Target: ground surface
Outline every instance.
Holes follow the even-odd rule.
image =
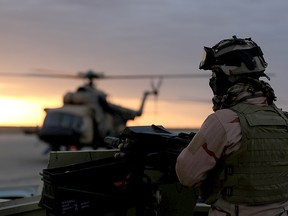
[[[44,155],[43,153],[47,147],[44,143],[40,142],[35,135],[28,135],[21,133],[0,133],[0,189],[9,187],[37,185],[41,187],[42,183],[40,173],[43,169],[47,167],[48,159],[49,155]]]

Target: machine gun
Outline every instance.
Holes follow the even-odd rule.
[[[106,144],[117,147],[121,144],[125,145],[115,154],[121,157],[113,157],[57,168],[47,169],[43,170],[44,192],[42,196],[43,205],[47,210],[47,216],[67,215],[104,215],[114,213],[118,216],[134,215],[138,216],[171,215],[191,215],[196,201],[197,195],[189,189],[182,186],[178,181],[175,171],[175,164],[177,157],[182,150],[186,147],[196,133],[173,133],[160,126],[151,125],[153,126],[142,126],[126,127],[119,137],[105,137]],[[169,210],[169,206],[174,206],[173,210]]]
[[[140,126],[126,127],[119,137],[109,137],[109,136],[104,139],[104,142],[108,145],[118,148],[122,142],[122,147],[120,147],[120,152],[118,155],[128,162],[132,164],[136,164],[137,168],[141,165],[146,167],[149,166],[154,169],[164,172],[166,174],[172,175],[175,174],[175,166],[176,160],[181,151],[187,146],[195,134],[194,132],[188,133],[174,133],[167,130],[161,126],[151,125],[153,126]]]

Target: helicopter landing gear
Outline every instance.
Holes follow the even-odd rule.
[[[72,151],[81,150],[81,149],[78,145],[64,146],[53,144],[55,145],[50,145],[44,152],[43,154],[47,154],[51,151]]]

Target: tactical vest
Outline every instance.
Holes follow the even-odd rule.
[[[238,104],[230,109],[234,111],[239,115],[242,137],[240,149],[223,158],[212,173],[212,179],[205,181],[201,190],[208,193],[206,202],[210,204],[220,197],[230,203],[252,205],[259,205],[278,202],[288,200],[288,121],[283,112],[274,106],[258,106],[246,104]],[[207,190],[206,186],[212,186],[211,190]]]

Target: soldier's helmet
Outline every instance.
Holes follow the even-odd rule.
[[[264,59],[262,51],[260,47],[250,38],[246,38],[242,39],[234,36],[230,39],[225,39],[221,41],[211,48],[207,47],[204,47],[204,51],[203,58],[200,64],[199,68],[205,70],[219,71],[223,72],[226,76],[248,76],[253,75],[266,76],[264,73],[265,69],[268,65]]]

